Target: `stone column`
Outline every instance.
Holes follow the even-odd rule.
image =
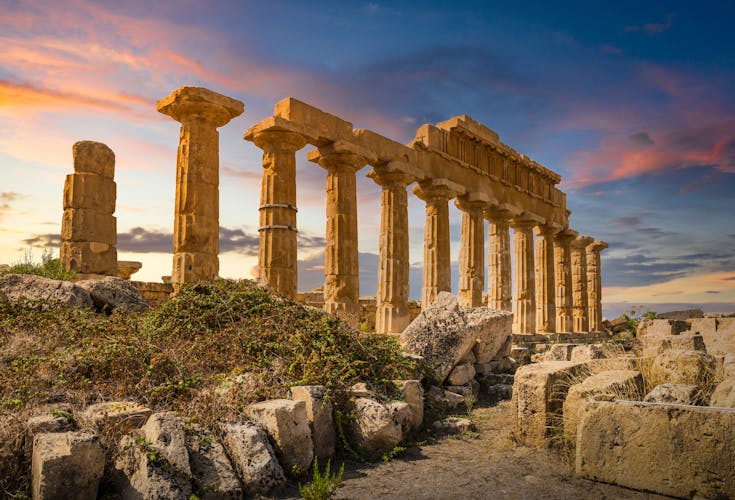
[[[457,195],[456,191],[441,183],[420,183],[414,187],[413,192],[426,203],[425,209],[424,244],[424,263],[422,303],[423,308],[429,307],[440,291],[451,291],[450,238],[448,200]]]
[[[116,241],[116,219],[113,215],[116,203],[116,185],[114,181],[115,156],[112,150],[104,144],[91,141],[81,141],[73,144],[74,173],[66,176],[63,195],[63,215],[61,229],[61,238],[60,259],[64,269],[71,270],[86,274],[116,275],[117,262]]]
[[[592,238],[585,236],[579,236],[571,242],[571,258],[572,278],[573,300],[573,332],[589,332],[589,318],[587,286],[587,271],[586,246],[592,242]]]
[[[297,291],[297,250],[296,163],[295,153],[306,145],[306,139],[294,132],[282,130],[266,130],[254,134],[251,139],[263,152],[263,174],[261,184],[259,239],[258,272],[258,279],[274,291],[290,298],[294,298]]]
[[[472,201],[465,195],[455,200],[455,205],[462,211],[461,230],[461,243],[459,261],[459,287],[458,300],[460,305],[468,307],[479,307],[483,305],[484,273],[484,226],[483,211],[488,201]]]
[[[217,129],[244,112],[244,103],[204,88],[183,86],[157,103],[158,111],[171,117],[181,123],[180,139],[177,157],[177,168],[174,231],[174,253],[172,283],[185,283],[218,278],[219,267],[218,255],[219,247],[219,137]]]
[[[489,239],[488,264],[489,275],[488,294],[488,307],[499,310],[512,311],[511,267],[509,223],[511,215],[509,211],[495,207],[488,207],[485,211],[485,216],[489,221],[489,227],[488,231]]]
[[[379,246],[379,261],[376,304],[375,333],[400,334],[409,324],[408,296],[409,292],[409,236],[407,195],[406,186],[413,181],[411,177],[399,171],[393,171],[382,168],[374,168],[368,175],[378,184],[382,186]]]
[[[535,332],[536,328],[535,322],[536,316],[534,264],[534,250],[533,227],[537,225],[538,221],[527,216],[522,216],[511,219],[511,226],[514,230],[514,261],[515,267],[513,281],[513,333],[525,334]]]
[[[556,294],[556,321],[557,331],[562,332],[572,332],[573,328],[572,313],[573,295],[570,248],[570,242],[578,236],[577,232],[568,229],[557,234],[554,239],[555,276]]]
[[[602,307],[601,303],[602,293],[600,252],[604,249],[608,247],[607,243],[599,240],[595,240],[586,247],[587,273],[588,304],[589,316],[589,330],[592,332],[602,332]]]
[[[536,331],[540,333],[556,333],[555,277],[554,272],[553,235],[556,231],[550,225],[538,225],[536,229],[535,275],[536,295]]]
[[[325,258],[324,311],[338,315],[354,325],[359,323],[359,277],[356,173],[367,162],[360,156],[350,152],[327,148],[310,152],[309,159],[327,170],[326,191],[326,239]]]

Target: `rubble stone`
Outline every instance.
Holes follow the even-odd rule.
[[[261,426],[253,422],[225,424],[222,429],[223,435],[223,443],[249,495],[266,495],[273,489],[285,483],[286,479],[283,469],[276,458],[275,453],[268,440],[268,436]]]
[[[335,432],[333,422],[333,411],[331,402],[325,397],[326,387],[322,386],[294,386],[290,388],[290,398],[296,400],[304,401],[307,419],[311,429],[314,447],[314,453],[320,463],[325,463],[335,453]]]

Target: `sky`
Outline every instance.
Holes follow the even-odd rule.
[[[38,259],[46,246],[58,251],[64,177],[73,171],[72,144],[80,139],[104,142],[116,153],[118,259],[144,262],[134,279],[156,281],[171,271],[175,168],[179,123],[155,111],[155,102],[183,84],[203,86],[245,102],[245,113],[220,129],[220,275],[248,279],[257,263],[257,237],[261,150],[241,138],[246,129],[271,115],[275,103],[289,95],[406,144],[419,126],[466,114],[498,132],[502,141],[562,175],[572,229],[610,243],[602,254],[603,312],[608,318],[632,309],[668,310],[696,306],[712,311],[735,311],[735,36],[732,31],[735,3],[719,1],[517,2],[402,2],[172,1],[0,0],[0,264],[18,262],[29,249]],[[325,171],[305,159],[309,146],[297,154],[299,249],[299,288],[307,291],[323,281]],[[363,169],[357,174],[361,294],[374,294],[377,263],[380,191]],[[411,297],[420,298],[424,203],[410,195]],[[456,290],[460,213],[450,206],[454,285]]]

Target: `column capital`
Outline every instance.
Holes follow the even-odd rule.
[[[596,253],[598,253],[607,248],[608,248],[608,243],[605,242],[600,240],[595,240],[586,246],[586,248],[587,252],[592,253],[598,252]]]
[[[484,210],[487,205],[487,201],[477,200],[472,200],[465,195],[457,197],[454,202],[456,207],[460,210],[464,212],[470,213],[477,212],[484,212]]]
[[[554,224],[540,224],[534,227],[534,231],[537,236],[546,238],[551,239],[556,234],[560,231],[560,227]]]
[[[594,241],[592,237],[586,236],[579,236],[572,240],[571,243],[572,248],[579,249],[585,249],[588,245]]]
[[[356,172],[367,164],[365,158],[353,152],[346,148],[338,147],[333,144],[310,151],[307,155],[307,159],[312,162],[316,163],[327,170],[348,171],[352,173]]]
[[[183,124],[198,118],[212,123],[215,128],[226,125],[230,120],[244,113],[244,104],[239,101],[202,87],[182,86],[166,97],[158,101],[156,106],[158,111],[169,116]]]
[[[484,214],[485,218],[494,223],[508,223],[513,216],[518,213],[506,204],[487,204],[484,210]]]
[[[281,152],[284,153],[294,153],[304,147],[307,143],[307,139],[296,132],[273,128],[259,131],[249,136],[247,140],[252,141],[256,146],[265,151],[271,153]]]
[[[368,172],[367,177],[371,178],[375,183],[383,187],[389,188],[393,187],[405,189],[414,179],[413,177],[397,169],[381,166],[375,166]]]
[[[510,223],[511,227],[521,229],[527,229],[532,228],[536,226],[542,225],[546,220],[529,212],[523,212],[521,215],[515,216],[510,219]]]
[[[565,244],[570,242],[579,236],[579,232],[569,229],[565,229],[554,235],[554,238],[556,242],[561,244]]]
[[[413,193],[421,199],[428,203],[445,202],[454,197],[463,190],[460,186],[446,179],[435,179],[430,181],[422,181],[413,188]]]

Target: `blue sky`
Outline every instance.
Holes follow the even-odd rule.
[[[573,228],[611,243],[603,255],[604,308],[607,316],[638,304],[702,304],[712,311],[735,303],[735,222],[735,39],[731,27],[735,5],[729,2],[523,2],[513,6],[506,2],[196,2],[0,1],[0,203],[0,263],[17,261],[28,246],[53,245],[58,239],[63,179],[71,170],[71,144],[84,138],[106,142],[117,155],[119,251],[122,259],[143,261],[145,267],[135,278],[153,280],[170,273],[177,123],[155,112],[155,101],[184,83],[205,86],[245,102],[245,113],[221,129],[221,171],[222,275],[248,278],[255,263],[260,151],[240,138],[247,128],[271,114],[274,102],[291,95],[405,144],[419,125],[466,113],[497,131],[504,142],[563,175]],[[319,283],[324,227],[323,170],[305,160],[305,150],[298,154],[301,289]],[[361,173],[358,188],[363,294],[373,293],[379,189]],[[410,197],[412,296],[420,289],[422,203]],[[452,206],[453,257],[458,256],[459,214]]]

